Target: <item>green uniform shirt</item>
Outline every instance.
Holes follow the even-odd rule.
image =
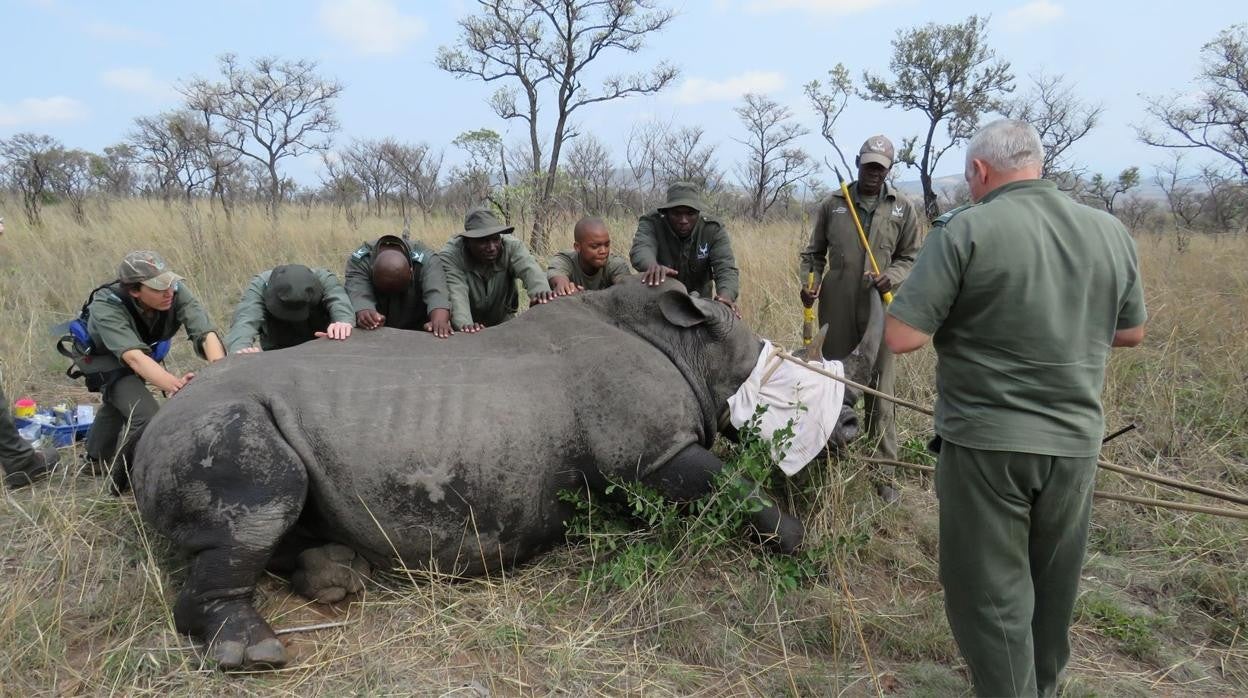
[[[372,264],[377,245],[376,241],[362,244],[347,260],[344,278],[344,285],[355,313],[368,309],[375,310],[386,318],[384,326],[407,330],[422,330],[430,311],[440,308],[450,309],[446,279],[443,267],[434,252],[417,241],[409,241],[409,260],[412,265],[412,285],[404,293],[380,296],[375,292],[372,282]]]
[[[332,272],[322,268],[312,268],[312,272],[320,284],[323,297],[320,306],[314,309],[303,323],[290,323],[270,315],[266,310],[264,298],[273,269],[267,270],[253,277],[235,311],[230,329],[226,338],[226,352],[230,353],[253,346],[258,337],[261,350],[265,351],[293,346],[313,339],[317,331],[325,331],[329,323],[342,322],[354,325],[354,309],[345,289]]]
[[[203,342],[207,334],[215,330],[204,309],[187,287],[181,282],[177,282],[173,304],[169,310],[140,312],[139,321],[129,312],[121,294],[127,293],[117,283],[96,291],[89,306],[88,332],[97,351],[106,351],[120,359],[125,352],[135,348],[151,355],[150,343],[172,338],[180,327],[185,327],[196,353],[202,358],[206,358],[203,351]]]
[[[676,280],[681,281],[690,292],[696,292],[706,298],[713,298],[717,293],[735,301],[739,294],[739,274],[726,229],[718,222],[703,215],[699,216],[691,235],[682,239],[671,229],[661,212],[656,211],[640,217],[630,252],[630,260],[633,268],[643,273],[657,263],[677,270]]]
[[[1030,180],[1007,184],[989,193],[980,203],[938,220],[907,281],[887,312],[933,338],[938,357],[936,432],[951,442],[975,449],[1022,452],[1061,457],[1086,457],[1098,454],[1104,426],[1100,395],[1114,331],[1143,325],[1146,315],[1135,245],[1123,225],[1114,216],[1074,202],[1047,180]]]
[[[809,244],[799,256],[800,284],[807,287],[811,271],[820,289],[817,325],[829,327],[823,348],[823,356],[830,358],[844,357],[856,347],[869,319],[870,303],[869,293],[875,293],[874,286],[863,277],[871,268],[842,191],[838,188],[819,205]],[[906,197],[885,186],[872,204],[857,206],[857,211],[881,273],[890,279],[896,292],[908,276],[922,244],[923,217],[917,206]],[[859,197],[856,181],[848,187],[856,202]]]
[[[558,276],[567,277],[570,281],[586,290],[601,290],[609,287],[631,273],[627,261],[613,254],[608,256],[605,266],[591,275],[585,273],[578,261],[578,255],[574,249],[557,253],[550,258],[546,272],[548,281]]]
[[[514,316],[518,309],[517,278],[523,283],[529,295],[551,290],[542,268],[521,240],[508,234],[501,236],[503,250],[493,265],[483,266],[471,261],[461,235],[451,239],[439,254],[444,264],[450,299],[453,325],[457,330],[478,322],[488,327],[499,324]]]

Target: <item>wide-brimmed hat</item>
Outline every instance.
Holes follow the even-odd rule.
[[[870,163],[877,163],[888,169],[892,166],[895,156],[894,146],[890,139],[882,135],[876,135],[867,139],[860,148],[859,155],[859,166]]]
[[[467,238],[482,238],[497,234],[507,234],[514,231],[514,226],[503,225],[490,209],[483,207],[479,207],[469,211],[465,219],[464,230],[460,235]]]
[[[155,252],[143,250],[127,253],[118,267],[118,279],[123,283],[129,284],[140,283],[154,290],[164,291],[183,278],[169,270],[167,264],[163,258]]]
[[[675,182],[670,184],[667,193],[667,199],[662,205],[658,206],[658,210],[662,211],[673,208],[684,206],[700,212],[707,209],[701,197],[699,188],[691,182]]]
[[[323,290],[319,281],[309,267],[301,265],[284,265],[272,269],[264,296],[265,307],[268,312],[279,319],[289,322],[303,322],[309,317],[312,307],[322,300]]]

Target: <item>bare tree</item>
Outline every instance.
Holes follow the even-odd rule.
[[[661,30],[675,17],[673,11],[656,9],[653,0],[478,0],[479,14],[460,19],[461,33],[457,47],[440,47],[436,60],[438,67],[458,77],[469,77],[500,85],[489,102],[500,118],[519,120],[527,125],[529,140],[528,169],[539,182],[532,241],[535,250],[546,251],[548,235],[544,210],[553,193],[563,145],[578,134],[569,119],[582,107],[634,95],[656,93],[675,80],[678,70],[664,62],[647,72],[607,76],[594,93],[585,88],[588,68],[599,58],[612,52],[637,53],[648,35]],[[544,156],[542,149],[542,131],[550,132],[550,152]],[[543,122],[540,118],[543,106],[553,106],[549,120]]]
[[[804,127],[792,121],[792,112],[786,107],[762,95],[746,94],[741,106],[734,109],[747,131],[747,138],[738,141],[747,147],[748,159],[739,170],[740,180],[748,195],[750,215],[756,220],[761,220],[781,196],[790,194],[793,186],[816,172],[819,165],[796,145],[797,139],[809,132]]]
[[[1228,27],[1202,48],[1202,68],[1197,77],[1199,91],[1194,95],[1178,95],[1146,99],[1148,112],[1161,126],[1160,134],[1147,127],[1137,127],[1138,138],[1146,144],[1173,149],[1193,149],[1211,152],[1228,161],[1236,168],[1241,179],[1248,179],[1248,23]]]
[[[381,215],[385,201],[395,185],[395,176],[386,161],[382,143],[375,140],[354,140],[340,155],[343,167],[363,187],[366,203],[371,200],[377,214]]]
[[[344,87],[339,82],[322,78],[316,73],[317,63],[305,60],[290,61],[267,57],[254,59],[250,66],[242,66],[234,54],[225,54],[218,58],[222,81],[214,82],[199,77],[180,87],[189,108],[206,116],[208,127],[204,133],[213,145],[231,150],[264,166],[267,173],[266,190],[268,204],[274,212],[282,199],[283,183],[278,168],[282,160],[310,152],[323,151],[329,148],[328,137],[339,129],[333,105]]]
[[[1084,190],[1083,199],[1101,207],[1107,212],[1113,215],[1119,215],[1114,206],[1118,196],[1122,195],[1139,185],[1140,181],[1139,167],[1132,166],[1125,169],[1113,180],[1100,173],[1094,175]]]
[[[41,210],[45,197],[51,192],[53,172],[58,154],[64,150],[60,142],[48,136],[29,133],[19,133],[6,140],[0,140],[0,157],[6,178],[21,195],[25,217],[31,226],[42,225]]]
[[[336,208],[341,209],[349,225],[356,228],[358,221],[355,206],[363,196],[364,189],[360,182],[348,171],[340,156],[331,152],[322,153],[323,172],[320,177],[321,185],[320,196]]]
[[[1190,184],[1188,178],[1184,176],[1182,164],[1183,158],[1181,153],[1175,153],[1169,163],[1157,166],[1154,182],[1164,193],[1167,206],[1173,220],[1177,253],[1181,253],[1187,250],[1191,234],[1203,206],[1200,195]]]
[[[410,222],[409,204],[415,203],[426,221],[435,203],[440,184],[443,153],[433,153],[427,144],[403,144],[388,138],[378,145],[381,160],[390,171],[394,184],[395,193],[400,205],[400,212],[406,224]]]
[[[86,225],[85,201],[92,189],[91,164],[91,154],[85,151],[58,149],[52,153],[49,180],[51,190],[69,204],[72,218],[80,225]]]
[[[569,151],[567,162],[567,171],[577,191],[581,209],[586,213],[598,215],[606,215],[614,202],[612,187],[615,177],[610,152],[602,141],[590,133],[575,140]]]
[[[509,202],[495,197],[495,178],[505,191],[510,182],[504,145],[501,136],[493,130],[484,128],[461,133],[451,143],[468,154],[468,162],[452,169],[452,179],[466,190],[466,200],[460,203],[463,209],[484,201],[492,202],[503,214],[504,219],[510,223],[511,212]]]
[[[1081,171],[1069,162],[1067,151],[1095,127],[1103,111],[1103,105],[1083,102],[1076,96],[1072,87],[1066,84],[1063,77],[1040,74],[1031,77],[1032,84],[1027,92],[1004,104],[1001,111],[1004,116],[1028,122],[1038,131],[1044,146],[1042,176],[1060,183],[1080,175]]]
[[[820,133],[836,152],[841,164],[850,172],[854,171],[837,142],[835,132],[836,122],[844,111],[854,90],[850,73],[843,64],[839,63],[829,71],[826,87],[816,80],[807,83],[803,89],[812,106],[821,117]]]
[[[1212,165],[1204,165],[1198,173],[1195,180],[1203,186],[1202,205],[1202,213],[1208,229],[1213,232],[1223,233],[1241,231],[1248,223],[1248,181],[1237,178],[1234,173],[1228,173],[1225,168]]]
[[[135,129],[127,136],[127,142],[134,150],[136,163],[146,168],[149,179],[149,190],[157,193],[167,202],[176,192],[189,199],[214,178],[214,170],[204,158],[203,149],[198,146],[202,141],[201,126],[196,114],[185,110],[165,113],[150,117],[135,118]]]
[[[138,175],[134,169],[136,154],[133,147],[125,142],[105,147],[102,154],[91,156],[91,174],[96,188],[110,197],[131,197],[138,186]]]
[[[939,213],[938,198],[932,187],[932,174],[944,152],[968,139],[976,129],[980,114],[1002,110],[1001,96],[1014,90],[1009,61],[998,60],[987,44],[987,18],[972,15],[962,23],[942,25],[933,23],[897,32],[890,62],[892,81],[864,72],[865,99],[920,112],[928,118],[927,132],[922,136],[921,153],[915,152],[920,136],[905,139],[897,159],[919,170],[926,214],[933,218]],[[944,123],[947,142],[940,146],[936,141],[937,128]]]

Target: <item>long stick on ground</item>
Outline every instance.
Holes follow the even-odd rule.
[[[1098,467],[1127,476],[1148,480],[1180,489],[1239,504],[1248,505],[1248,497],[1185,482],[1117,465],[1104,460],[1098,460]],[[929,416],[934,416],[934,412],[928,408],[873,389],[809,363],[787,352],[779,351],[775,355],[783,359],[800,365],[811,371],[832,379],[864,392],[909,408]]]
[[[1181,502],[1175,502],[1100,491],[1094,491],[1094,498],[1127,502],[1163,508],[1209,514],[1219,516],[1242,519],[1248,519],[1248,512]],[[910,463],[891,459],[868,457],[859,459],[866,462],[905,468],[926,472],[935,472],[936,468],[929,465]]]

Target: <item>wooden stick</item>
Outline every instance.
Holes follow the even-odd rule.
[[[776,356],[804,367],[814,372],[837,381],[873,396],[893,402],[929,416],[934,416],[934,411],[919,405],[857,383],[847,378],[835,374],[820,367],[812,365],[787,352],[777,352]]]
[[[1129,495],[1095,491],[1094,498],[1126,502],[1171,509],[1242,519],[1248,519],[1248,512],[1230,509],[1178,502],[1173,502]],[[889,459],[873,458],[859,458],[865,462],[901,467],[926,472],[933,472],[937,469],[933,466],[911,463]]]
[[[1125,467],[1103,460],[1098,460],[1098,466],[1104,469],[1124,475],[1151,481],[1188,491],[1248,506],[1248,497],[1184,482],[1167,477]]]
[[[346,626],[351,623],[348,621],[339,621],[337,622],[330,622],[304,626],[274,630],[275,635],[279,635],[296,633],[309,632]]]

